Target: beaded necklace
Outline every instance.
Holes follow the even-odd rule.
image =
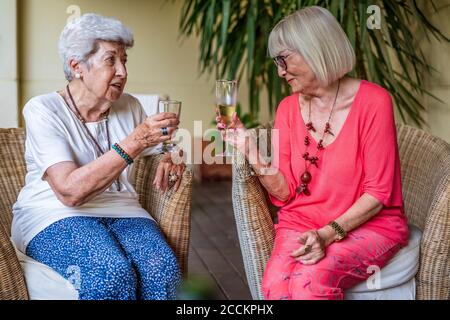
[[[300,177],[301,184],[296,188],[296,193],[300,195],[302,193],[307,196],[311,196],[311,192],[308,187],[308,186],[312,179],[312,176],[309,170],[310,166],[313,165],[318,169],[318,163],[317,163],[319,159],[318,155],[320,151],[324,149],[323,143],[324,139],[327,134],[334,136],[334,134],[332,133],[330,124],[340,88],[340,81],[339,79],[337,89],[332,108],[327,122],[326,122],[324,131],[321,138],[317,144],[315,156],[310,156],[308,149],[311,141],[307,134],[304,139],[305,150],[303,156],[305,167],[303,172]],[[307,131],[317,132],[311,120],[311,98],[309,102],[309,107],[308,122],[306,123],[306,127]]]
[[[101,115],[105,121],[105,123],[107,138],[109,148],[110,149],[105,152],[101,147],[97,140],[94,138],[86,124],[86,121],[82,116],[73,98],[68,84],[67,83],[66,89],[72,105],[76,113],[77,118],[80,122],[84,128],[88,136],[101,155],[104,155],[107,151],[111,150],[110,136],[109,131],[108,124],[108,120],[109,110],[101,114]],[[117,188],[118,191],[121,191],[119,176],[115,181]],[[72,110],[67,103],[66,103],[69,110]]]

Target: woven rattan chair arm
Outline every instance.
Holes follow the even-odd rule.
[[[254,299],[262,299],[261,285],[261,281],[265,266],[272,250],[275,232],[272,217],[267,204],[264,191],[257,177],[251,176],[248,168],[248,164],[244,163],[239,163],[242,159],[235,158],[233,165],[233,181],[232,190],[233,206],[239,239],[241,249],[250,290]]]
[[[450,175],[443,179],[437,191],[425,223],[421,242],[420,265],[419,271],[416,277],[417,283],[417,299],[424,300],[436,299],[441,300],[450,300]]]
[[[191,168],[185,168],[180,186],[176,193],[171,191],[161,193],[153,187],[153,182],[157,167],[161,160],[162,155],[152,155],[136,161],[136,189],[139,195],[141,204],[157,221],[169,244],[173,249],[181,267],[183,274],[187,274],[188,244],[189,240],[191,208],[192,182],[193,180]]]
[[[450,299],[450,268],[449,264],[450,258],[450,145],[441,139],[422,130],[398,123],[397,128],[402,174],[403,193],[406,213],[408,217],[408,221],[422,229],[423,233],[421,242],[420,265],[419,271],[416,276],[417,294],[417,299]]]
[[[28,300],[28,294],[22,269],[16,255],[15,250],[3,225],[0,224],[0,300]]]

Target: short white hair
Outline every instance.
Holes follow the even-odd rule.
[[[74,78],[69,63],[71,59],[75,59],[79,61],[87,61],[90,55],[96,52],[98,49],[97,45],[98,41],[103,41],[120,43],[127,49],[133,46],[134,42],[133,33],[118,20],[91,13],[87,13],[67,24],[63,30],[60,36],[58,48],[60,57],[63,63],[65,77],[69,82]]]
[[[277,24],[270,33],[268,45],[269,55],[273,57],[277,56],[284,50],[294,51],[299,53],[315,74],[317,78],[322,85],[328,85],[340,79],[348,73],[353,70],[356,62],[355,52],[346,34],[336,19],[327,9],[317,6],[312,6],[301,9],[286,17]]]

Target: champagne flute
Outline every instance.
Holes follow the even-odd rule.
[[[176,114],[178,119],[180,118],[181,108],[181,104],[183,104],[179,101],[173,100],[160,100],[158,104],[158,113],[167,112]],[[170,141],[164,141],[158,151],[162,153],[173,152],[176,146],[175,142],[168,140]]]
[[[229,134],[227,130],[232,122],[232,115],[236,112],[237,96],[237,80],[216,80],[216,103],[218,111],[223,123],[227,126],[225,134]],[[233,151],[231,146],[228,143],[226,147],[225,153],[221,154],[224,156],[233,156]]]

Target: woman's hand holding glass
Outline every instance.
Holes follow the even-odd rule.
[[[249,136],[248,131],[235,112],[231,118],[231,122],[227,124],[228,123],[223,122],[223,117],[217,112],[216,120],[217,124],[217,129],[221,131],[222,138],[225,142],[233,147],[243,154],[248,158],[249,154],[249,148],[252,141]]]
[[[162,112],[157,114],[147,117],[140,125],[136,127],[132,134],[127,138],[138,151],[133,155],[136,156],[145,149],[149,147],[154,147],[162,143],[170,140],[173,133],[178,129],[179,119],[177,114],[169,112]],[[171,160],[171,154],[167,153],[163,157],[158,166],[153,183],[159,191],[167,191],[173,187],[174,191],[177,191],[181,182],[181,178],[185,168],[185,164],[173,164]]]
[[[172,113],[160,113],[155,115],[147,117],[133,132],[131,135],[133,142],[138,144],[140,149],[145,149],[149,147],[153,147],[163,142],[171,140],[171,136],[178,128],[179,120],[176,114]]]
[[[158,104],[158,113],[173,113],[177,115],[177,119],[181,118],[180,117],[181,109],[181,101],[173,100],[161,100]],[[166,139],[158,149],[159,153],[169,153],[174,152],[179,150],[174,142]],[[172,136],[172,133],[168,133],[167,128],[162,128],[164,134],[167,135]]]

